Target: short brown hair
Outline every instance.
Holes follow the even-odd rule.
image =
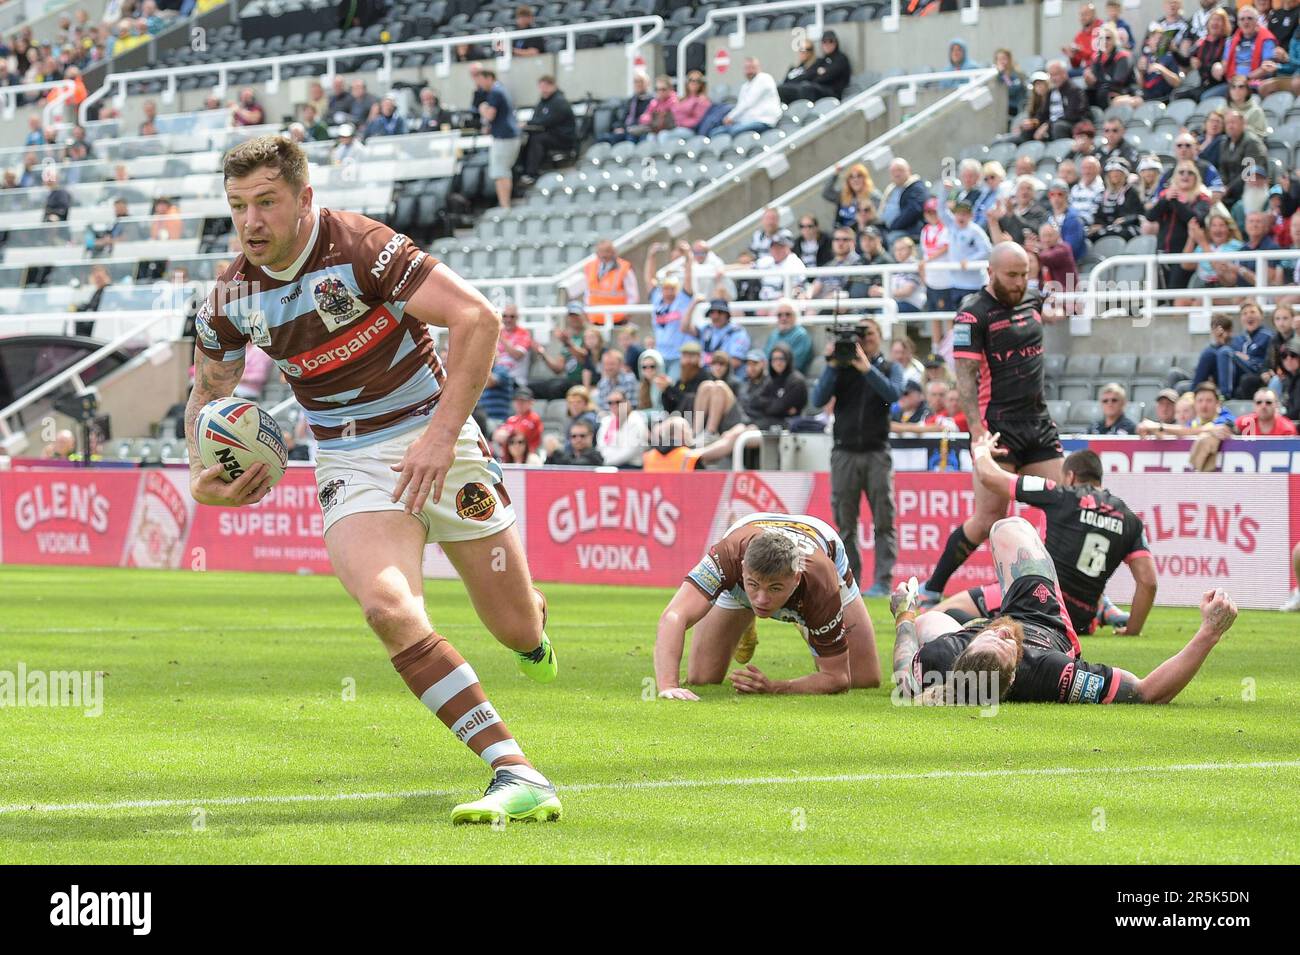
[[[308,183],[308,164],[306,155],[301,147],[287,138],[277,134],[257,137],[235,146],[226,153],[223,162],[223,181],[241,178],[263,167],[278,170],[281,179],[298,194]]]
[[[1226,331],[1231,332],[1233,328],[1233,321],[1231,317],[1224,314],[1220,313],[1212,316],[1210,323],[1211,328],[1220,328]]]

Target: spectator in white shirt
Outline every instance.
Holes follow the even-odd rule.
[[[800,258],[792,253],[794,241],[790,231],[782,228],[772,237],[769,251],[755,262],[754,269],[769,273],[761,279],[760,300],[771,301],[785,297],[800,297],[804,290],[806,267]],[[790,289],[786,290],[786,277],[791,278]]]
[[[1070,188],[1070,206],[1084,223],[1085,228],[1093,222],[1105,187],[1099,160],[1094,156],[1085,156],[1081,162],[1081,172],[1079,180]]]
[[[744,62],[745,81],[738,90],[736,106],[721,120],[726,130],[734,135],[747,132],[762,132],[777,125],[782,113],[782,107],[775,80],[770,74],[761,71],[759,59],[748,56]]]
[[[730,300],[734,299],[736,290],[733,282],[723,275],[726,264],[711,248],[708,242],[698,238],[691,245],[693,285],[702,298],[710,299],[720,297]],[[660,269],[657,276],[660,280],[669,275],[683,276],[685,269],[685,255],[677,254],[664,266]]]
[[[609,413],[601,420],[595,443],[605,465],[619,467],[639,464],[649,442],[649,430],[644,417],[632,407],[625,393],[615,388],[608,396]]]

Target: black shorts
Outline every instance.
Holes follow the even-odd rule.
[[[1080,649],[1072,622],[1061,601],[1057,584],[1051,579],[1035,575],[1027,575],[1014,581],[1002,597],[1001,606],[989,615],[994,616],[1009,616],[1029,628],[1031,626],[1048,640],[1053,648],[1076,657]]]
[[[990,618],[1000,615],[1002,608],[1002,598],[1000,586],[996,583],[969,588],[966,592],[976,608],[976,616],[984,618]],[[1089,635],[1096,630],[1096,608],[1088,609],[1062,591],[1062,595],[1066,600],[1068,614],[1071,620],[1076,636]]]
[[[1062,458],[1064,454],[1056,425],[1048,415],[1024,419],[991,418],[986,421],[986,427],[990,433],[1000,433],[999,444],[1009,452],[1008,456],[999,460],[1008,462],[1017,470],[1034,463]]]

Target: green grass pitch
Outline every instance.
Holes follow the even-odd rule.
[[[728,686],[703,689],[700,704],[657,701],[643,691],[664,590],[549,585],[550,627],[562,667],[558,683],[537,687],[516,672],[512,658],[479,627],[458,582],[429,582],[426,598],[434,624],[460,648],[537,766],[565,788],[562,823],[491,828],[450,826],[450,806],[482,791],[487,770],[411,697],[336,581],[328,577],[1,567],[0,670],[105,670],[104,713],[95,719],[61,707],[0,709],[0,861],[15,863],[337,862],[342,863],[693,862],[1300,862],[1297,628],[1294,618],[1246,611],[1181,698],[1168,707],[1007,706],[991,718],[968,709],[896,708],[885,689],[826,698],[737,698]],[[1144,673],[1182,645],[1195,627],[1195,611],[1158,609],[1143,638],[1085,637],[1085,657]],[[807,672],[810,657],[792,626],[765,622],[754,662],[775,677]],[[893,644],[884,600],[869,602],[883,659]]]

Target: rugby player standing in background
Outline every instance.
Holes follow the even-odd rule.
[[[472,668],[430,624],[423,598],[422,560],[426,542],[439,542],[464,583],[479,617],[497,639],[512,650],[521,671],[540,683],[554,680],[558,668],[545,629],[545,599],[534,589],[501,473],[470,414],[487,380],[502,321],[482,295],[399,233],[362,215],[314,207],[305,152],[281,136],[263,136],[234,147],[224,157],[223,180],[242,254],[228,268],[196,318],[195,384],[185,411],[193,498],[202,505],[253,505],[270,490],[270,474],[259,462],[229,485],[219,477],[220,466],[202,469],[194,422],[207,401],[232,394],[241,377],[248,341],[262,348],[285,374],[319,444],[316,477],[324,520],[324,540],[335,574],[358,604],[412,693],[495,772],[484,798],[453,808],[452,822],[503,822],[507,819],[559,819],[561,807],[552,784],[532,766],[486,696]],[[447,327],[456,367],[444,369],[427,326]]]
[[[961,407],[968,421],[972,449],[984,433],[999,432],[1004,453],[998,464],[1006,470],[1022,475],[1031,475],[1062,483],[1062,446],[1044,400],[1043,298],[1038,291],[1028,292],[1029,258],[1022,247],[1010,241],[995,245],[989,257],[989,283],[959,303],[953,329],[953,350]],[[987,538],[994,523],[1006,515],[1007,498],[990,492],[979,480],[974,485],[974,513],[952,531],[936,567],[919,594],[923,607],[938,603],[951,576]]]

